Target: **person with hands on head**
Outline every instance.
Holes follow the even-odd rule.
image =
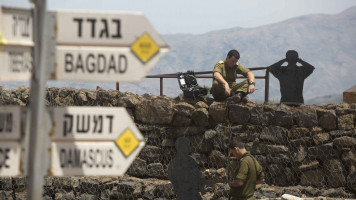
[[[236,103],[241,101],[246,102],[249,100],[245,97],[249,94],[253,93],[255,90],[255,77],[253,73],[248,69],[238,63],[240,56],[239,52],[236,50],[230,50],[227,55],[226,59],[221,60],[216,63],[214,67],[213,74],[213,82],[211,91],[213,96],[215,100],[219,101],[224,100],[230,97]],[[248,78],[248,79],[239,83],[234,82],[236,81],[237,74],[240,74]]]
[[[230,187],[230,195],[232,200],[254,200],[254,194],[256,187],[256,185],[264,183],[264,173],[262,167],[258,161],[245,149],[245,145],[243,142],[232,140],[229,145],[229,151],[233,156],[239,160],[239,166],[235,169],[234,174],[234,179],[228,183]]]
[[[283,59],[275,63],[268,67],[268,68],[272,75],[276,77],[279,80],[280,84],[281,99],[280,101],[281,103],[300,104],[304,103],[303,90],[304,80],[313,72],[315,68],[310,64],[306,62],[299,58],[297,51],[293,50],[288,50],[286,53],[286,58]],[[287,61],[287,66],[281,66]],[[298,66],[297,64],[298,63],[302,66]]]

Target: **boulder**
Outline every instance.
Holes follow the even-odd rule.
[[[249,122],[250,116],[250,112],[251,108],[247,106],[240,104],[231,104],[228,106],[229,110],[229,118],[232,123],[243,124],[245,124]]]
[[[345,136],[338,138],[334,139],[333,144],[335,147],[339,149],[348,148],[356,147],[356,138],[354,137]]]
[[[195,109],[195,107],[185,102],[182,102],[175,104],[174,109],[176,110],[176,114],[181,115],[186,117],[190,117],[192,113]]]
[[[261,106],[254,106],[256,107],[252,107],[250,111],[250,123],[256,125],[261,125],[263,120],[263,107]]]
[[[221,152],[217,150],[214,150],[210,153],[209,158],[209,163],[210,163],[209,165],[213,167],[220,168],[224,167],[226,164],[226,156]]]
[[[318,125],[318,121],[317,114],[316,110],[311,108],[306,108],[308,109],[301,109],[295,112],[294,115],[294,120],[295,120],[297,125],[301,127],[303,127],[310,128]]]
[[[352,114],[348,114],[346,115],[342,115],[338,117],[338,129],[341,130],[350,130],[354,128],[354,115]]]
[[[324,110],[320,112],[320,116],[318,120],[318,122],[319,126],[323,128],[328,130],[332,130],[336,128],[337,126],[337,119],[336,114],[334,110]]]
[[[321,133],[314,135],[312,138],[315,144],[317,145],[324,144],[328,142],[329,142],[330,138],[330,135],[327,133]]]
[[[156,98],[158,99],[150,100],[144,100],[139,103],[136,107],[135,112],[136,120],[140,121],[141,122],[149,124],[166,125],[171,123],[173,119],[174,114],[173,105],[172,101],[168,100],[164,98]]]
[[[223,123],[227,122],[227,118],[228,112],[227,105],[225,103],[221,102],[213,102],[209,107],[209,117],[214,121],[217,123]]]
[[[335,159],[331,159],[333,160],[325,160],[323,164],[323,168],[328,186],[335,187],[341,187],[345,186],[346,182],[346,180],[344,174],[344,170],[342,165],[341,162]]]
[[[188,126],[190,125],[192,120],[190,119],[192,118],[183,115],[177,114],[176,114],[173,119],[172,124],[172,126],[178,126],[176,127],[183,126]]]
[[[148,163],[155,163],[161,160],[162,152],[161,148],[155,146],[147,145],[142,149],[142,150],[139,155],[139,159],[140,158],[144,160]]]
[[[204,127],[209,126],[209,113],[206,108],[198,108],[192,112],[192,116],[191,117],[195,125]]]
[[[128,174],[132,176],[139,177],[146,177],[148,175],[147,168],[147,164],[145,160],[138,158],[136,158],[131,165],[127,171],[127,175]]]
[[[316,170],[312,170],[306,171],[301,173],[300,184],[304,186],[325,187],[326,184],[325,179],[325,175],[323,171],[324,170],[318,169],[314,169]]]
[[[273,143],[276,144],[286,144],[287,140],[288,130],[285,128],[277,126],[268,126],[263,129],[261,134],[260,135],[260,139],[264,141],[268,141]]]
[[[160,163],[152,163],[148,165],[147,166],[147,174],[149,177],[158,178],[162,178],[160,179],[164,178],[167,179],[167,173],[162,164]]]

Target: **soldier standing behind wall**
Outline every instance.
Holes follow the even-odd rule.
[[[262,167],[256,159],[247,151],[246,151],[244,143],[238,141],[232,140],[229,145],[229,150],[231,154],[239,160],[239,164],[235,171],[234,176],[234,180],[228,183],[230,187],[230,194],[232,200],[254,200],[254,194],[256,187],[256,185],[264,183],[264,173]]]
[[[315,68],[313,66],[299,58],[297,52],[293,50],[289,50],[286,54],[286,58],[279,61],[268,67],[270,72],[279,80],[280,84],[281,99],[280,102],[283,103],[295,103],[300,104],[304,103],[303,94],[303,90],[304,80],[312,73]],[[282,66],[283,62],[288,62],[288,66]],[[303,66],[297,66],[297,63],[299,63]]]

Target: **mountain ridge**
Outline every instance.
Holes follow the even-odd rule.
[[[268,66],[284,58],[287,50],[293,49],[298,51],[300,57],[311,64],[316,68],[313,74],[304,81],[304,99],[310,99],[320,96],[326,96],[332,94],[340,94],[354,84],[356,60],[356,43],[354,37],[356,31],[356,5],[335,15],[323,14],[313,14],[292,18],[276,23],[250,28],[233,27],[228,29],[217,30],[198,35],[188,34],[174,34],[162,35],[163,39],[168,43],[171,49],[154,68],[150,74],[160,74],[181,72],[189,70],[200,71],[211,71],[216,62],[226,57],[226,53],[231,49],[237,49],[241,55],[240,63],[246,67],[259,67]],[[144,91],[159,95],[159,81],[145,80],[139,84],[128,84],[128,89],[136,91],[135,88],[139,88]],[[171,96],[176,96],[181,92],[176,80],[164,80],[164,94]],[[274,99],[280,99],[278,80],[270,75],[270,97]],[[261,91],[251,95],[251,99],[263,99],[264,84],[263,80],[257,80],[257,88]],[[210,86],[212,81],[204,79],[198,79],[199,84]],[[265,72],[256,72],[256,75],[264,75]]]

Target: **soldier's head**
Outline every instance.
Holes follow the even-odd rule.
[[[244,153],[246,153],[245,144],[243,142],[235,140],[231,140],[229,144],[229,151],[233,156],[237,158],[241,158]]]
[[[228,67],[232,67],[236,65],[237,61],[240,59],[240,55],[238,51],[234,49],[232,50],[230,50],[227,55],[226,60],[226,64]]]
[[[297,51],[293,50],[288,50],[286,53],[286,61],[289,63],[296,63],[298,61],[299,57]]]

